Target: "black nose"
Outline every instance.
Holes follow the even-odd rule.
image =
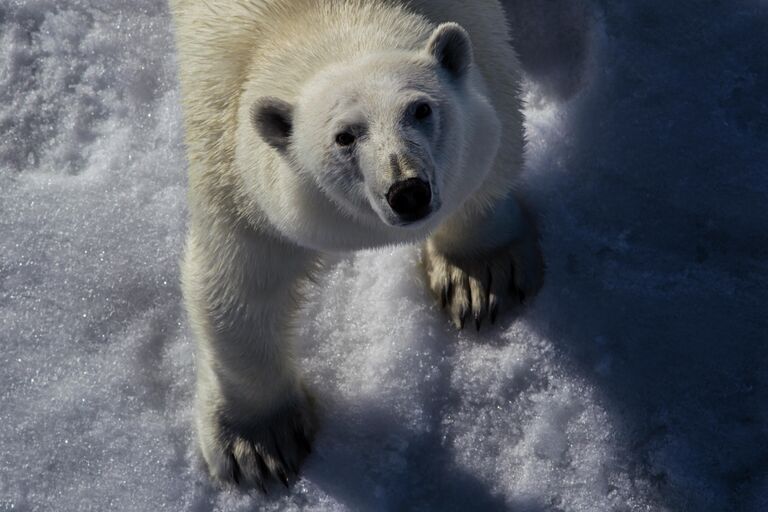
[[[430,212],[431,194],[430,184],[418,178],[410,178],[405,180],[397,182],[391,186],[386,196],[387,201],[394,212],[400,216],[402,220],[410,222],[418,220],[426,216]]]

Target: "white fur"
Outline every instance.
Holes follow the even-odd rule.
[[[214,478],[261,486],[272,477],[284,479],[294,473],[306,452],[302,437],[310,441],[315,428],[311,407],[292,360],[290,322],[304,282],[318,268],[319,254],[429,239],[424,252],[430,288],[438,295],[447,295],[453,320],[462,325],[467,314],[494,316],[508,280],[531,296],[540,287],[542,268],[534,222],[511,194],[522,160],[522,121],[517,97],[518,63],[510,47],[503,12],[496,1],[468,2],[460,0],[171,0],[175,18],[190,173],[190,226],[183,269],[183,292],[198,345],[198,431],[201,450]],[[394,181],[416,176],[432,185],[431,215],[404,226],[385,198]],[[258,114],[272,106],[290,112],[291,138],[279,138],[281,124],[266,124]],[[334,143],[336,132],[350,129],[359,134],[351,150]],[[453,70],[451,59],[440,61],[444,41],[468,67]],[[414,120],[412,110],[424,101],[433,107],[427,121]],[[457,45],[468,34],[472,45]]]

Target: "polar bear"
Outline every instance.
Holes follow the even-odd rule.
[[[519,66],[509,40],[503,12],[497,0],[171,0],[176,32],[189,168],[189,227],[182,270],[182,287],[188,315],[197,343],[197,433],[202,454],[212,476],[221,483],[266,489],[269,482],[289,483],[310,451],[317,420],[293,358],[291,323],[306,282],[319,270],[322,254],[421,241],[426,283],[458,328],[470,319],[478,329],[485,318],[493,322],[500,307],[532,297],[541,286],[544,268],[534,218],[514,190],[523,158],[523,123],[518,96]]]

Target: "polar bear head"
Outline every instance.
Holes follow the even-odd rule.
[[[473,65],[473,50],[468,33],[456,23],[444,23],[433,30],[424,46],[415,50],[395,50],[371,53],[325,67],[303,86],[294,104],[272,97],[260,97],[251,108],[251,119],[257,133],[292,166],[348,217],[370,225],[383,223],[387,228],[409,230],[434,226],[459,206],[473,192],[479,188],[492,165],[499,144],[500,122],[485,93],[482,79]]]

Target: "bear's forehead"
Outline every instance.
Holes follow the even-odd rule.
[[[410,84],[389,84],[384,81],[364,88],[352,87],[336,89],[336,95],[329,105],[329,110],[336,111],[370,110],[378,107],[382,109],[390,109],[395,105],[407,104],[416,101],[435,97],[429,90]]]
[[[347,97],[360,97],[370,94],[380,95],[386,92],[396,93],[400,91],[413,90],[434,89],[437,85],[438,77],[435,69],[430,62],[422,57],[395,52],[387,54],[372,55],[339,63],[329,66],[317,75],[310,83],[310,89],[320,90],[325,89]]]
[[[322,103],[332,110],[341,109],[351,109],[384,104],[409,102],[419,97],[427,96],[436,97],[440,95],[440,83],[435,71],[421,66],[385,66],[367,65],[363,67],[354,67],[346,69],[336,69],[327,74],[310,88],[310,95],[315,96],[314,100],[323,99]]]

